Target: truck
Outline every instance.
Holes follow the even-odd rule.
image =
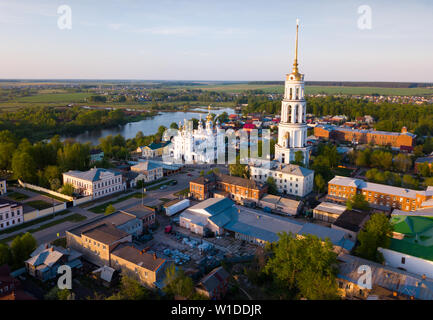
[[[165,212],[167,216],[171,216],[190,206],[190,201],[189,199],[185,199],[183,200],[171,201],[168,203],[164,205]]]

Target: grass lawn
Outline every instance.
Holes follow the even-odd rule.
[[[137,192],[130,195],[123,197],[116,199],[118,200],[111,201],[89,209],[89,211],[96,213],[105,213],[106,208],[110,205],[113,205],[120,202],[124,201],[133,197],[136,198],[141,198],[141,196],[142,196],[140,192]]]
[[[32,201],[26,202],[26,204],[36,209],[41,210],[46,209],[52,207],[52,204],[46,202],[42,200],[34,200],[36,201]]]
[[[16,201],[20,201],[25,200],[29,198],[30,197],[26,195],[18,192],[12,192],[7,194],[7,197]]]
[[[176,196],[182,195],[184,196],[188,196],[188,195],[190,191],[189,187],[188,187],[184,189],[173,194]]]
[[[66,248],[66,238],[64,237],[60,238],[59,238],[51,242],[51,244],[57,246],[61,247]]]

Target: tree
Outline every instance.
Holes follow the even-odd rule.
[[[166,269],[166,276],[165,283],[166,285],[163,290],[168,294],[174,296],[178,296],[187,298],[191,298],[195,295],[195,291],[193,282],[191,278],[185,275],[183,269],[176,270],[175,266],[172,262]]]
[[[74,187],[73,185],[69,183],[65,183],[61,188],[60,192],[63,194],[70,196],[72,196],[74,192]]]
[[[292,160],[292,163],[298,165],[303,166],[304,164],[304,155],[302,151],[296,151],[295,154],[295,158],[293,162]]]
[[[326,188],[326,182],[321,174],[317,174],[314,178],[314,185],[317,192],[320,193],[324,192]]]
[[[278,195],[278,191],[276,183],[274,178],[272,177],[268,177],[266,181],[266,184],[268,188],[268,193],[274,195]]]
[[[121,282],[120,291],[116,294],[115,294],[106,299],[108,300],[144,300],[149,298],[149,291],[145,288],[136,280],[130,276],[124,274],[121,278]]]
[[[37,243],[34,237],[28,232],[23,235],[15,237],[10,246],[10,248],[12,255],[13,264],[13,268],[19,268],[24,265],[24,261],[28,259],[31,253],[36,249]]]
[[[371,150],[368,148],[364,149],[366,150],[360,151],[358,152],[356,157],[355,164],[360,167],[369,167],[370,165]]]
[[[375,261],[381,263],[383,260],[383,256],[377,250],[378,247],[387,248],[390,242],[390,237],[392,234],[393,228],[388,218],[385,214],[381,213],[376,213],[371,216],[370,220],[366,224],[364,230],[361,230],[358,236],[360,244],[355,251],[356,255],[366,259]]]
[[[27,152],[18,150],[14,152],[12,159],[12,169],[14,173],[15,178],[23,180],[31,183],[35,181],[36,173],[36,166],[34,161],[32,157]]]
[[[229,169],[230,175],[235,176],[236,176],[249,179],[250,173],[247,165],[243,164],[235,163],[237,164],[231,164],[229,165]]]
[[[430,167],[428,163],[422,163],[417,166],[417,169],[419,173],[422,177],[430,177],[431,175],[431,171]]]
[[[412,162],[411,158],[407,155],[400,153],[394,158],[394,165],[398,171],[399,170],[401,172],[405,172],[409,171],[412,166]]]
[[[318,237],[311,235],[307,235],[301,238],[296,238],[292,234],[280,233],[278,242],[272,245],[271,251],[273,255],[268,261],[264,269],[265,273],[270,274],[290,290],[294,289],[298,290],[300,296],[309,299],[334,299],[338,298],[338,290],[336,280],[336,271],[337,255],[333,250],[333,246],[329,239],[322,241]]]
[[[108,215],[113,213],[116,212],[116,208],[111,204],[110,204],[106,207],[105,211],[105,215]]]
[[[173,122],[170,124],[170,128],[173,129],[177,129],[178,131],[179,128],[177,123],[175,122]]]
[[[349,210],[356,209],[364,211],[368,211],[369,209],[369,204],[367,200],[365,199],[364,195],[360,194],[354,194],[346,203],[347,207]]]
[[[404,187],[414,189],[418,189],[419,185],[419,181],[415,178],[410,175],[404,175],[403,177],[402,184]]]
[[[12,263],[12,254],[10,249],[8,245],[3,243],[0,243],[0,266],[4,265],[5,264],[11,265]]]

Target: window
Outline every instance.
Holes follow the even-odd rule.
[[[402,257],[401,260],[401,264],[405,264],[405,257]]]

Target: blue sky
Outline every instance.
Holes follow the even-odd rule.
[[[362,81],[404,81],[433,82],[433,0],[398,1],[362,0],[255,1],[237,0],[163,0],[159,1],[109,0],[102,1],[74,0],[32,0],[0,0],[0,78],[119,79],[212,80],[283,80],[293,61],[296,18],[300,18],[299,62],[301,71],[307,80]],[[66,4],[72,9],[72,30],[60,30],[57,26],[57,7]],[[357,25],[359,15],[357,11],[360,5],[369,5],[372,10],[372,29],[360,30]]]

